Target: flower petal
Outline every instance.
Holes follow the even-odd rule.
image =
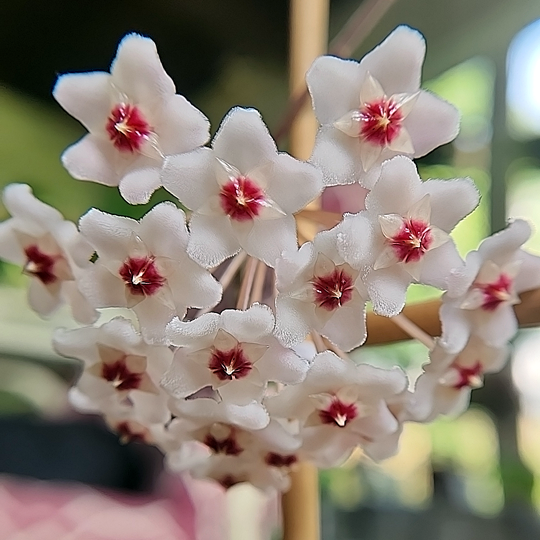
[[[129,34],[123,38],[119,45],[117,54],[111,66],[111,72],[114,86],[122,93],[128,96],[137,103],[143,103],[150,109],[160,103],[167,96],[175,94],[175,85],[164,69],[159,58],[155,44],[151,39],[135,34]]]
[[[165,162],[162,172],[162,178],[163,186],[186,206],[195,211],[202,207],[211,197],[219,193],[215,172],[215,161],[214,152],[208,148],[201,148],[192,152],[168,157]]]
[[[478,204],[479,198],[479,193],[473,181],[469,177],[449,180],[429,180],[423,183],[422,188],[425,193],[429,194],[431,205],[431,223],[436,226],[447,232],[451,231],[459,221],[474,210]]]
[[[68,171],[70,175],[79,180],[89,180],[109,186],[118,186],[121,177],[113,166],[117,157],[113,146],[107,141],[101,139],[90,133],[73,145],[67,148],[61,157],[62,163]]]
[[[371,74],[380,84],[388,96],[402,92],[411,93],[417,91],[420,85],[421,69],[425,54],[425,40],[419,32],[407,26],[399,26],[378,46],[361,60],[360,67]]]
[[[317,134],[313,151],[310,161],[322,171],[324,184],[329,186],[353,183],[363,180],[364,172],[360,152],[360,144],[359,139],[351,137],[331,126],[324,126],[319,129]]]
[[[282,152],[274,162],[272,170],[272,175],[267,187],[266,192],[270,198],[274,200],[285,213],[294,213],[299,211],[319,195],[323,188],[322,173],[312,165],[295,159],[291,156]]]
[[[323,125],[331,124],[352,110],[357,109],[360,105],[360,88],[365,75],[356,61],[329,56],[321,56],[315,60],[306,75],[306,82],[313,101],[313,107],[318,120]]]
[[[239,252],[241,247],[227,216],[217,216],[213,217],[196,214],[192,215],[190,222],[190,228],[191,234],[188,246],[188,254],[196,261],[203,266],[207,268],[215,267],[229,257]]]
[[[166,155],[179,154],[192,151],[208,142],[210,125],[208,120],[204,114],[190,103],[185,97],[175,94],[167,99],[162,106],[160,118],[158,122],[159,126],[159,139],[162,152]]]
[[[347,352],[361,345],[366,340],[366,321],[365,302],[357,293],[351,301],[337,309],[321,330],[321,334],[326,337],[333,343],[346,352]]]
[[[253,225],[250,229],[243,227],[232,227],[237,234],[239,244],[248,254],[265,262],[268,266],[273,267],[283,251],[291,251],[297,248],[296,225],[293,215],[287,215],[281,218],[274,219],[270,222],[256,219],[253,221]]]
[[[32,279],[29,286],[28,293],[28,301],[31,308],[36,312],[42,316],[47,316],[51,314],[59,307],[62,302],[61,295],[59,294],[53,294],[50,289],[43,285],[41,281],[37,279]]]
[[[367,288],[369,296],[373,304],[373,309],[377,314],[390,317],[399,313],[403,308],[405,304],[405,298],[407,289],[411,282],[411,276],[398,265],[394,267],[371,271],[365,279],[365,284]]]
[[[404,120],[403,124],[410,136],[414,147],[414,157],[420,157],[425,155],[437,147],[452,141],[458,135],[460,116],[459,111],[452,105],[431,93],[426,91],[421,91],[416,102],[415,106]]]
[[[419,279],[420,282],[426,284],[445,290],[448,285],[448,280],[452,270],[463,268],[463,261],[459,255],[453,241],[450,239],[439,247],[425,253],[422,262]]]
[[[105,128],[111,107],[111,93],[110,74],[105,72],[89,72],[63,75],[59,77],[53,90],[53,96],[68,113],[77,119],[91,132],[105,134]]]
[[[254,109],[245,109],[237,107],[232,109],[224,119],[212,143],[216,156],[224,160],[237,168],[244,174],[258,167],[268,160],[273,160],[276,156],[277,150],[274,142],[258,111]]]
[[[138,223],[134,220],[126,217],[111,215],[96,209],[92,209],[82,216],[79,222],[80,231],[90,244],[95,248],[98,253],[108,259],[123,261],[128,256],[130,244],[133,238],[138,232]]]
[[[143,167],[138,167],[128,173],[120,180],[119,189],[122,196],[129,204],[146,204],[155,190],[159,188],[161,184],[160,173],[160,166],[149,166]]]
[[[276,327],[274,331],[277,338],[286,346],[290,347],[303,341],[313,326],[314,310],[313,304],[306,303],[287,296],[278,295],[276,302]]]
[[[422,185],[415,164],[409,158],[402,156],[397,156],[385,162],[382,166],[380,178],[366,198],[366,207],[368,211],[378,215],[393,214],[406,215],[412,205],[416,203],[422,198],[423,194],[421,190]],[[399,197],[396,197],[396,193],[399,193]]]

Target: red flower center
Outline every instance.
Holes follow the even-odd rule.
[[[144,443],[147,442],[148,430],[141,425],[137,425],[138,430],[131,423],[127,421],[123,421],[118,424],[115,429],[119,436],[121,443],[136,442]]]
[[[221,454],[237,456],[243,452],[243,448],[239,446],[234,436],[234,432],[232,432],[227,438],[223,439],[216,439],[213,435],[209,434],[206,436],[203,442],[212,450],[216,453]]]
[[[114,106],[108,118],[106,125],[106,130],[112,143],[119,151],[132,153],[140,151],[143,144],[152,131],[152,130],[138,107],[130,104],[121,103]]]
[[[400,133],[403,116],[396,104],[390,99],[384,98],[362,105],[359,111],[361,120],[360,127],[360,137],[369,142],[381,146],[385,146],[391,143]]]
[[[288,455],[283,455],[272,452],[268,452],[265,457],[265,463],[270,466],[281,468],[289,468],[297,462],[298,458],[294,454]]]
[[[227,475],[218,480],[219,483],[223,488],[228,489],[243,481],[231,475]]]
[[[357,417],[358,411],[355,403],[344,403],[336,397],[334,397],[330,405],[325,409],[319,411],[319,417],[322,423],[335,425],[341,428],[345,427],[347,423]]]
[[[354,285],[352,277],[342,269],[336,267],[333,272],[323,276],[314,276],[311,282],[317,306],[322,308],[328,311],[332,311],[340,307],[352,299]]]
[[[433,240],[429,224],[420,220],[410,219],[406,219],[398,233],[393,238],[386,239],[392,247],[397,258],[402,262],[416,262],[420,260],[425,252],[429,250]]]
[[[119,274],[124,281],[131,294],[149,296],[157,292],[164,284],[166,280],[160,273],[156,266],[154,256],[148,257],[131,257],[127,259],[119,270]]]
[[[498,306],[509,301],[512,297],[511,289],[513,284],[512,278],[502,272],[496,281],[486,284],[477,284],[476,287],[481,290],[484,296],[481,308],[487,311],[492,311],[496,310]]]
[[[265,198],[264,191],[255,183],[247,177],[241,176],[230,180],[221,187],[220,195],[220,202],[223,210],[231,219],[242,222],[252,220],[259,215],[261,208],[265,202]]]
[[[248,375],[252,368],[252,364],[245,354],[239,343],[234,349],[224,351],[214,348],[208,365],[209,369],[222,381],[227,380],[239,379]]]
[[[141,383],[142,377],[142,373],[131,372],[128,368],[124,359],[122,359],[109,363],[102,363],[101,368],[101,377],[107,381],[112,383],[117,390],[122,391],[138,389]]]
[[[482,385],[482,366],[480,362],[477,362],[474,366],[470,367],[463,367],[457,364],[454,364],[453,367],[459,374],[459,378],[457,382],[453,385],[453,388],[460,390],[465,387],[476,388]]]
[[[58,279],[54,272],[54,266],[56,261],[60,256],[53,256],[43,253],[36,244],[23,249],[27,258],[23,271],[28,275],[36,277],[45,285],[49,285],[57,281]]]

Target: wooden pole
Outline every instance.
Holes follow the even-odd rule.
[[[306,91],[305,74],[316,57],[326,52],[328,39],[329,0],[291,0],[290,7],[290,86],[293,99],[303,95]],[[292,487],[283,497],[282,501],[284,540],[320,540],[320,525],[318,471],[316,467],[308,463],[300,463],[297,469],[291,473]],[[290,153],[296,157],[305,160],[309,158],[313,148],[317,126],[316,119],[309,103],[304,103],[291,127],[289,145]]]
[[[405,306],[401,313],[431,337],[441,336],[441,325],[439,317],[440,300],[434,300]],[[410,339],[410,335],[404,331],[401,327],[397,326],[391,318],[379,316],[371,312],[367,317],[367,345],[385,344]],[[540,288],[520,294],[521,303],[513,306],[521,328],[540,326]]]

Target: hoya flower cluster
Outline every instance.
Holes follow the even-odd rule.
[[[173,469],[215,479],[226,487],[246,480],[262,488],[287,489],[290,470],[303,459],[324,467],[338,465],[358,447],[375,460],[395,454],[404,421],[427,421],[466,406],[471,389],[481,384],[484,373],[499,370],[506,360],[506,344],[518,328],[513,310],[520,292],[540,286],[540,260],[520,250],[531,231],[524,221],[516,221],[461,260],[450,234],[455,226],[478,205],[478,193],[471,179],[421,180],[412,160],[455,138],[459,120],[456,108],[419,87],[425,47],[421,34],[401,26],[360,62],[332,57],[317,58],[306,77],[320,127],[311,160],[305,163],[279,151],[257,110],[234,108],[228,113],[209,146],[209,123],[203,114],[179,95],[162,66],[151,39],[129,34],[121,43],[110,72],[61,75],[54,90],[55,99],[90,132],[63,154],[62,161],[73,177],[117,187],[130,204],[147,202],[156,188],[163,186],[179,204],[167,202],[156,205],[139,221],[91,210],[80,219],[78,228],[50,207],[36,200],[27,185],[8,186],[3,200],[12,217],[0,225],[0,257],[21,266],[30,279],[29,302],[44,317],[66,301],[77,321],[90,326],[55,332],[54,345],[59,354],[80,360],[84,370],[71,396],[79,409],[100,413],[123,440],[136,440],[159,446]],[[415,387],[399,367],[382,368],[353,362],[346,354],[365,343],[367,301],[377,314],[392,318],[401,312],[410,283],[427,284],[445,291],[441,313],[444,334],[434,343],[430,361]],[[297,236],[296,216],[328,186],[356,182],[369,189],[363,212],[337,216],[338,226],[320,230],[311,240]],[[236,272],[242,275],[236,310],[222,302],[223,288],[233,289]],[[124,308],[130,316],[97,321],[110,308]]]

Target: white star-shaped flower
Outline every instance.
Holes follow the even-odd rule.
[[[80,292],[76,281],[85,267],[91,267],[90,259],[94,250],[79,233],[74,223],[65,220],[58,211],[35,198],[30,187],[24,184],[11,184],[4,190],[3,201],[12,218],[0,224],[0,258],[23,267],[23,272],[31,278],[28,294],[29,303],[33,310],[44,317],[52,314],[62,303],[67,302],[70,306],[75,319],[83,323],[91,323],[96,320],[97,314]]]
[[[190,221],[191,235],[188,250],[190,255],[204,266],[213,267],[242,249],[273,267],[276,259],[285,250],[292,250],[297,248],[296,225],[293,215],[318,196],[322,189],[322,175],[314,166],[297,160],[284,153],[279,153],[257,110],[236,108],[227,115],[213,141],[211,149],[203,148],[190,153],[168,158],[163,171],[163,185],[186,206],[193,211]]]
[[[388,436],[399,430],[399,422],[387,406],[405,392],[407,385],[407,378],[400,369],[385,370],[366,364],[357,365],[350,360],[341,359],[331,352],[327,351],[316,355],[303,384],[285,387],[277,396],[268,398],[265,403],[272,417],[281,418],[297,418],[302,427],[301,432],[303,440],[302,452],[320,466],[328,467],[334,466],[347,457],[358,444],[368,451],[369,446],[381,440],[389,440]]]
[[[208,271],[189,258],[186,252],[189,234],[186,228],[184,212],[171,203],[165,202],[156,206],[139,221],[112,215],[93,209],[80,219],[81,233],[96,250],[99,259],[80,277],[80,287],[93,306],[100,308],[109,307],[129,307],[136,312],[145,339],[160,341],[164,339],[166,324],[175,316],[183,317],[188,307],[207,307],[217,304],[221,297],[221,286]]]
[[[519,293],[540,287],[540,258],[532,255],[520,249],[530,236],[531,230],[527,222],[519,219],[510,223],[506,229],[484,240],[476,251],[472,251],[467,255],[464,268],[454,274],[449,281],[448,291],[443,297],[443,303],[440,312],[443,329],[442,342],[447,349],[453,352],[461,350],[472,335],[476,335],[492,347],[500,348],[517,333],[518,323],[512,306],[519,302]]]
[[[366,210],[354,215],[346,215],[338,236],[337,246],[342,257],[354,268],[360,270],[375,312],[387,316],[397,315],[404,306],[407,287],[414,281],[445,289],[452,270],[461,268],[463,263],[449,234],[456,224],[476,207],[478,200],[478,193],[471,179],[435,180],[421,181],[414,164],[408,157],[396,156],[382,165],[380,178],[366,198]]]
[[[256,304],[246,311],[226,310],[219,315],[208,313],[191,322],[182,322],[176,319],[169,324],[168,333],[173,344],[181,346],[175,355],[175,361],[163,379],[162,386],[174,396],[178,398],[184,398],[209,385],[220,393],[221,399],[241,404],[261,398],[267,382],[272,381],[288,384],[296,384],[303,380],[308,367],[308,362],[296,355],[293,351],[282,346],[273,335],[274,317],[268,306]]]
[[[441,340],[437,340],[435,348],[430,352],[430,363],[424,366],[424,372],[417,381],[414,393],[416,401],[415,421],[429,422],[439,415],[457,415],[463,412],[469,404],[471,390],[483,386],[484,374],[498,372],[503,368],[509,356],[509,346],[497,347],[491,347],[474,335],[467,343],[463,350],[458,353],[450,352],[443,345]]]
[[[132,204],[145,203],[160,185],[160,172],[164,156],[188,152],[206,143],[209,138],[209,123],[205,116],[182,96],[175,94],[175,85],[162,66],[153,41],[140,35],[131,34],[122,39],[111,67],[111,73],[97,72],[64,75],[60,77],[53,91],[53,95],[63,108],[82,123],[90,132],[83,139],[66,150],[62,157],[62,162],[72,176],[81,180],[90,180],[110,186],[118,186],[123,197]]]
[[[77,359],[83,362],[84,370],[76,386],[75,402],[80,404],[83,409],[95,408],[106,414],[116,418],[121,417],[126,421],[136,421],[146,424],[163,423],[171,418],[167,406],[167,395],[159,387],[159,382],[171,363],[173,354],[167,346],[148,345],[128,320],[118,317],[99,327],[88,327],[72,330],[59,329],[54,333],[53,344],[56,351],[63,356]]]
[[[336,240],[339,226],[331,230],[322,232],[316,235],[313,242],[304,243],[298,251],[286,252],[276,263],[276,283],[278,294],[276,301],[276,335],[285,345],[290,346],[300,343],[312,329],[322,334],[343,350],[348,351],[362,344],[366,337],[365,316],[365,306],[367,299],[367,293],[361,279],[359,272],[346,263],[336,249]]]
[[[425,53],[425,42],[420,33],[406,26],[400,26],[382,43],[359,62],[326,56],[316,59],[306,77],[316,116],[321,126],[318,133],[311,161],[323,170],[325,185],[345,184],[359,182],[368,189],[372,187],[378,176],[378,168],[383,161],[399,154],[415,157],[423,156],[435,148],[452,140],[458,133],[459,113],[453,106],[426,91],[420,90],[421,69]]]

